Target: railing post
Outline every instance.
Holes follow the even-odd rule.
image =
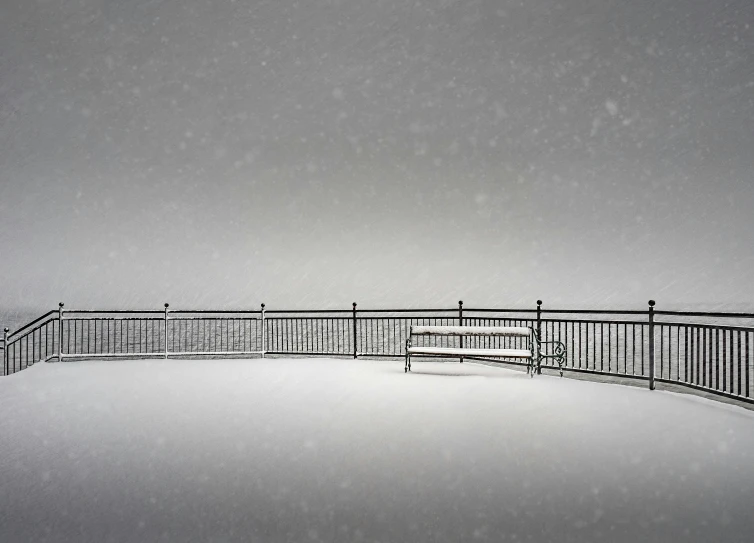
[[[541,373],[541,344],[542,340],[541,331],[541,310],[542,300],[537,300],[537,322],[536,326],[537,334],[537,369],[536,371],[539,376]]]
[[[353,326],[353,358],[356,359],[357,357],[357,336],[356,338],[357,330],[357,303],[353,301],[352,305],[353,309],[353,316],[352,320]]]
[[[4,371],[3,375],[7,376],[9,373],[9,366],[8,362],[9,358],[8,353],[8,342],[9,328],[5,326],[4,330],[3,347],[3,363]]]
[[[63,353],[62,354],[63,344],[63,311],[64,303],[60,302],[59,304],[58,321],[58,362],[61,362]]]
[[[459,299],[458,306],[458,312],[459,326],[463,326],[463,301]],[[464,346],[464,338],[461,334],[459,337],[459,345],[462,350]],[[463,363],[463,357],[460,357],[460,363]]]
[[[648,305],[649,305],[648,312],[648,323],[649,331],[648,329],[649,341],[649,390],[655,390],[655,369],[654,324],[654,312],[655,300],[649,300]]]
[[[165,341],[164,358],[167,359],[168,357],[168,322],[169,304],[165,302],[164,307],[164,333]]]
[[[266,339],[265,316],[265,305],[263,302],[261,305],[261,358],[265,358],[266,344]]]

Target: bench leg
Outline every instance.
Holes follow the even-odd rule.
[[[405,360],[404,373],[407,373],[409,370],[410,372],[410,356],[407,352]]]

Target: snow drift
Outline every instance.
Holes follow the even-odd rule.
[[[750,507],[754,500],[754,414],[743,409],[679,394],[541,376],[531,379],[521,372],[470,363],[417,362],[412,374],[403,374],[403,361],[363,361],[320,359],[78,362],[40,364],[0,381],[0,541],[453,541],[745,541],[754,530]]]

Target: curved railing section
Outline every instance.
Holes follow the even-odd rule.
[[[13,332],[6,330],[0,343],[4,375],[15,373],[39,361],[129,358],[243,357],[272,355],[287,356],[331,356],[404,358],[406,341],[412,325],[532,326],[544,342],[560,342],[566,347],[564,371],[645,380],[652,390],[658,382],[674,384],[754,404],[754,314],[744,313],[656,311],[652,300],[645,310],[604,310],[544,309],[540,300],[534,308],[464,308],[462,301],[453,309],[395,309],[361,310],[355,303],[347,310],[267,310],[263,303],[258,310],[171,310],[168,304],[154,310],[66,310],[63,304]],[[416,338],[424,346],[504,348],[520,348],[521,337],[426,337]],[[541,367],[554,370],[546,358]],[[512,359],[503,363],[514,365],[521,363]]]
[[[50,311],[18,329],[12,332],[8,328],[4,329],[2,345],[3,363],[3,375],[8,375],[26,368],[36,362],[49,360],[56,356],[58,350],[56,344],[57,337],[56,332],[56,311]]]

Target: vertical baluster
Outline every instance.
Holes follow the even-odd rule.
[[[4,326],[3,333],[4,337],[3,348],[3,367],[4,371],[3,375],[9,375],[9,361],[10,357],[9,355],[10,351],[10,347],[8,342],[9,332],[9,328]]]
[[[58,303],[58,362],[63,361],[63,302]]]
[[[700,331],[701,331],[699,327],[694,327],[693,331],[695,338],[695,365],[696,372],[695,373],[695,384],[701,385],[702,381],[701,374],[701,359],[700,336]]]
[[[78,343],[78,319],[73,318],[73,353],[71,354],[79,354],[79,351],[77,343]]]
[[[707,360],[709,364],[707,368],[707,372],[709,376],[709,387],[712,388],[712,372],[714,371],[714,367],[712,364],[712,347],[713,349],[712,340],[712,330],[708,328],[705,328],[705,332],[707,333],[707,347],[708,355]]]
[[[737,337],[737,390],[736,394],[741,396],[741,331],[737,329],[736,333]],[[733,379],[733,368],[731,368],[731,381],[730,386],[731,392],[734,392]]]
[[[706,386],[706,345],[705,338],[706,330],[702,328],[698,328],[698,343],[699,357],[698,361],[700,373],[698,375],[699,379],[699,384],[702,386]]]
[[[632,323],[632,359],[631,357],[632,363],[632,375],[635,375],[636,352],[636,325]]]
[[[645,328],[644,324],[639,324],[638,343],[640,346],[639,365],[640,363],[640,375],[645,376],[644,367],[644,363],[645,345],[644,341],[645,335],[644,327]]]
[[[698,347],[695,327],[689,325],[689,370],[692,384],[696,384],[698,380],[697,361],[697,351]]]
[[[584,326],[585,330],[585,337],[584,352],[585,354],[584,359],[584,363],[585,369],[589,370],[588,358],[589,360],[589,322],[587,321]]]
[[[680,347],[681,327],[676,325],[676,365],[677,371],[676,380],[679,381],[681,380],[681,366],[680,362],[681,362],[680,354],[681,352]]]
[[[712,329],[705,328],[707,335],[707,340],[706,344],[708,353],[708,370],[709,388],[713,388],[713,374],[714,368],[712,360],[713,356]]]
[[[357,303],[353,301],[352,306],[353,330],[353,358],[356,359],[357,357],[357,333],[356,329],[357,325]]]
[[[750,369],[751,364],[749,350],[749,338],[750,334],[747,330],[745,337],[745,397],[750,398]]]
[[[709,341],[707,341],[707,329],[702,327],[702,386],[707,386],[707,374],[709,373],[709,369],[707,365],[708,358],[707,353],[709,349]],[[710,388],[712,388],[712,383],[709,384]]]
[[[164,302],[164,313],[163,317],[164,325],[165,347],[164,354],[164,358],[167,359],[169,355],[168,338],[168,331],[169,309],[169,304]]]
[[[651,299],[648,303],[649,307],[648,314],[648,322],[649,328],[648,332],[649,338],[649,390],[655,390],[655,381],[654,338],[654,309],[655,301]]]
[[[608,332],[608,373],[612,372],[611,371],[612,353],[612,325],[609,321],[607,324]]]
[[[665,348],[664,350],[665,342],[665,327],[664,323],[659,325],[660,331],[660,379],[664,378],[663,377],[663,373],[665,370],[663,362],[665,357],[664,354]]]
[[[684,382],[690,382],[689,375],[688,370],[689,372],[689,345],[688,326],[684,326]]]
[[[715,373],[717,384],[715,389],[720,390],[720,370],[719,366],[720,350],[720,338],[719,329],[715,329]],[[727,352],[728,350],[726,346],[726,331],[723,329],[722,338],[722,355],[723,359],[722,368],[722,380],[723,392],[726,392],[726,382]]]

